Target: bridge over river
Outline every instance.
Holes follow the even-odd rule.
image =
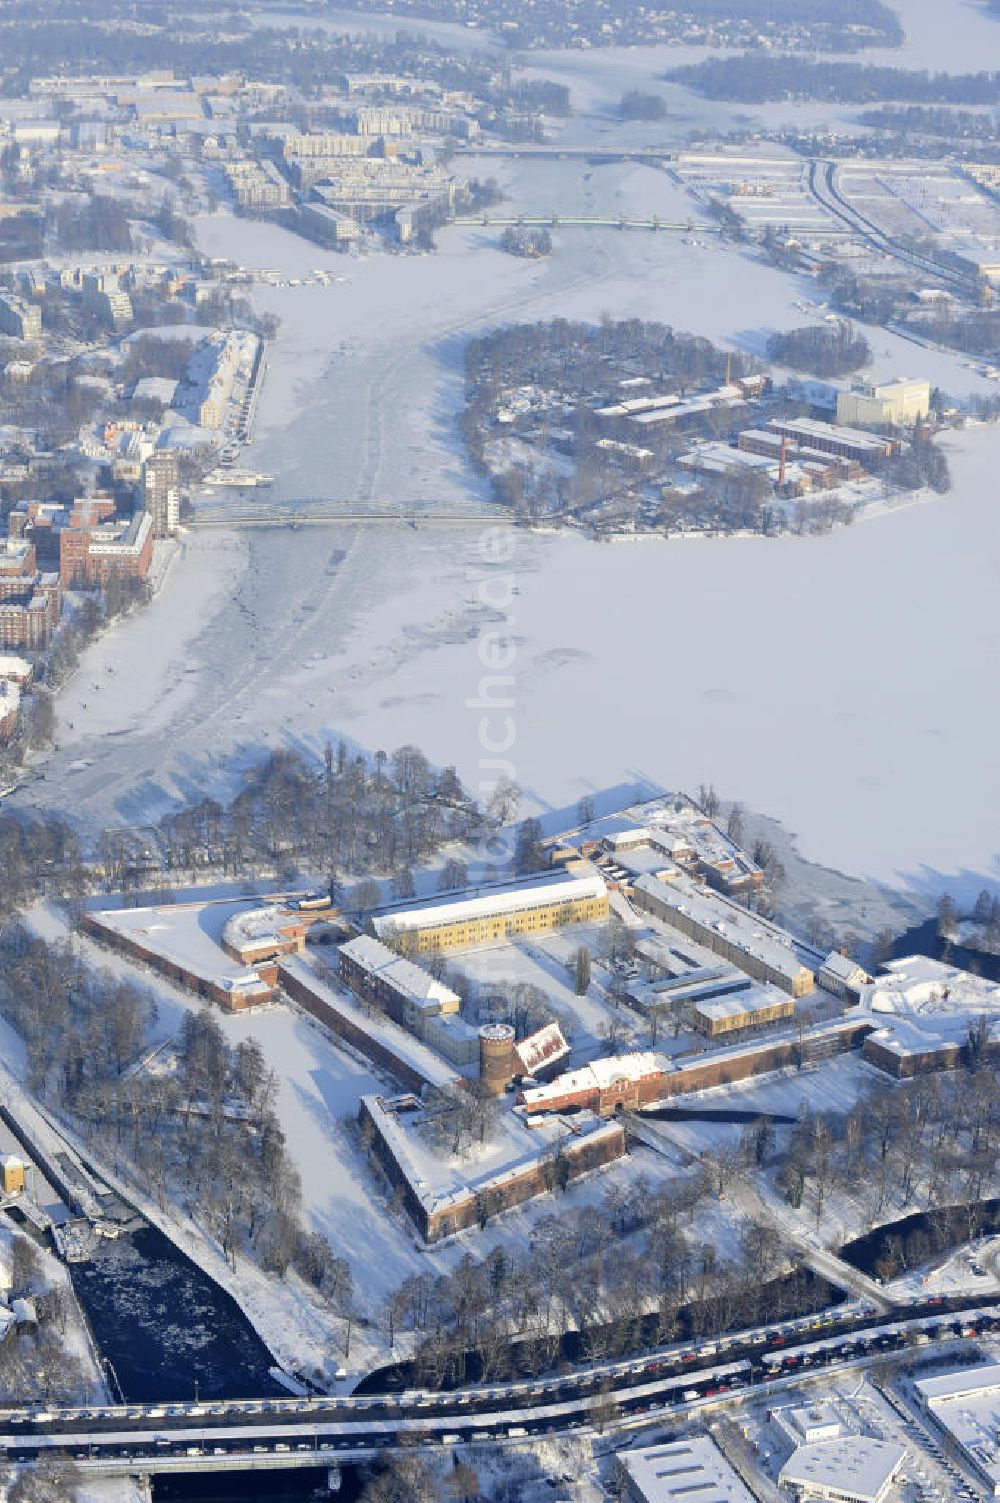
[[[350,1396],[106,1407],[102,1409],[38,1408],[6,1411],[0,1426],[0,1458],[18,1464],[46,1456],[71,1458],[85,1472],[113,1475],[278,1468],[333,1467],[401,1446],[448,1446],[578,1430],[592,1426],[631,1427],[738,1401],[756,1387],[778,1388],[801,1382],[807,1368],[833,1368],[879,1360],[921,1344],[974,1337],[1000,1329],[1000,1298],[964,1295],[944,1299],[923,1297],[888,1318],[853,1305],[684,1346],[662,1347],[545,1378],[442,1391],[416,1390]]]
[[[452,222],[458,226],[514,227],[567,228],[606,228],[622,230],[637,230],[710,234],[719,234],[719,225],[692,220],[674,221],[655,216],[640,217],[551,213],[535,214],[485,211],[478,214],[457,215]]]
[[[342,503],[310,499],[296,499],[250,504],[238,498],[230,502],[199,504],[185,522],[185,526],[195,529],[223,528],[228,529],[283,527],[293,530],[335,524],[390,526],[470,528],[474,526],[509,527],[515,525],[511,514],[487,507],[465,507],[446,510],[424,509],[408,504],[360,505],[356,502]]]

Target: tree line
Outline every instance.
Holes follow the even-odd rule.
[[[866,338],[845,321],[839,321],[834,325],[826,324],[803,327],[771,335],[767,342],[768,357],[778,363],[821,376],[840,376],[857,370],[871,362],[871,348]]]
[[[841,62],[827,62],[763,53],[744,53],[734,57],[709,58],[700,63],[675,68],[663,75],[666,81],[684,85],[711,99],[755,102],[800,98],[852,103],[880,103],[884,100],[992,105],[1000,101],[1000,73],[988,71],[968,75]]]

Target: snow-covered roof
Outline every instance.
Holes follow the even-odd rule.
[[[515,1051],[525,1073],[531,1077],[540,1070],[549,1067],[565,1057],[570,1051],[558,1023],[552,1022],[533,1033],[516,1045]]]
[[[11,654],[0,654],[0,679],[9,680],[19,683],[27,683],[31,679],[33,671],[31,663],[25,659]]]
[[[226,921],[222,931],[222,942],[238,950],[263,945],[273,945],[276,949],[284,947],[288,942],[287,929],[300,921],[280,906],[269,905],[235,913]]]
[[[341,946],[340,954],[346,957],[374,977],[386,982],[412,1005],[419,1008],[439,1011],[443,1008],[457,1010],[461,1003],[457,993],[415,963],[398,955],[379,940],[367,935],[362,935]]]
[[[914,1387],[923,1401],[929,1405],[992,1392],[1000,1389],[1000,1364],[987,1364],[916,1381]]]
[[[741,989],[731,994],[694,1002],[697,1013],[705,1018],[716,1021],[724,1021],[730,1018],[768,1011],[779,1004],[793,1008],[792,998],[778,988],[770,985],[761,985]]]
[[[670,1061],[662,1054],[644,1051],[597,1059],[576,1070],[563,1073],[547,1085],[529,1088],[523,1093],[524,1103],[529,1109],[566,1096],[596,1090],[604,1093],[620,1082],[636,1081],[665,1072],[671,1068]]]
[[[707,933],[716,933],[749,956],[763,961],[774,973],[793,978],[806,969],[793,949],[791,937],[775,925],[718,893],[710,891],[683,877],[667,884],[648,874],[636,878],[634,887],[637,892],[645,894],[664,907],[688,918]]]
[[[618,1463],[628,1475],[632,1490],[630,1495],[647,1503],[694,1503],[694,1499],[705,1499],[715,1503],[754,1503],[753,1496],[715,1444],[707,1435],[694,1434],[670,1443],[618,1453]]]
[[[827,1497],[838,1495],[855,1503],[876,1503],[883,1497],[906,1457],[905,1446],[854,1434],[846,1434],[838,1438],[807,1443],[797,1448],[782,1468],[779,1478],[781,1484],[807,1490],[814,1485],[820,1486]]]
[[[457,1079],[455,1070],[411,1033],[385,1016],[374,1016],[342,985],[333,977],[326,979],[323,973],[297,956],[289,955],[280,959],[279,970],[282,979],[289,977],[310,992],[317,1002],[342,1015],[358,1031],[382,1046],[427,1083],[436,1087],[448,1087]]]
[[[152,400],[161,402],[167,406],[171,404],[176,393],[178,381],[165,377],[147,376],[141,378],[136,382],[133,392],[133,400]]]
[[[863,968],[851,957],[843,954],[837,950],[833,950],[826,958],[822,965],[820,975],[827,974],[841,981],[853,984],[858,984],[869,979]]]
[[[385,911],[373,919],[376,935],[390,937],[417,930],[434,928],[496,915],[518,912],[562,901],[573,902],[606,896],[606,889],[602,878],[592,867],[583,874],[568,873],[561,870],[530,877],[514,882],[484,888],[467,897],[459,898],[449,897]]]
[[[880,975],[862,991],[862,1003],[876,1012],[930,1014],[967,1014],[1000,1009],[1000,984],[962,969],[922,955],[915,955],[887,962],[884,975]]]

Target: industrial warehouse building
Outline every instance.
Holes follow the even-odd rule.
[[[817,1441],[799,1446],[781,1469],[779,1481],[801,1499],[828,1499],[835,1503],[883,1503],[906,1459],[906,1449],[901,1445],[855,1434],[845,1434],[835,1439]]]
[[[418,905],[385,910],[371,921],[376,938],[402,952],[430,953],[503,940],[514,935],[537,933],[561,925],[606,919],[609,909],[607,889],[600,875],[587,863],[579,862],[560,870],[531,877],[518,882],[485,887],[461,898],[448,897]]]
[[[800,962],[787,936],[779,928],[721,895],[707,893],[695,884],[682,879],[667,884],[650,875],[642,875],[635,881],[632,891],[635,904],[724,958],[756,980],[774,985],[796,999],[814,991],[814,973]]]
[[[997,1438],[1000,1433],[1000,1364],[989,1364],[916,1381],[914,1388],[918,1400],[930,1418],[961,1450],[964,1459],[989,1496],[1000,1497],[1000,1448]]]
[[[710,1437],[706,1435],[690,1435],[673,1442],[619,1453],[616,1459],[616,1470],[622,1486],[622,1497],[629,1503],[756,1503],[753,1496]]]
[[[873,426],[910,424],[928,416],[930,405],[930,382],[926,379],[900,379],[880,384],[869,383],[838,393],[836,410],[837,424],[860,424]]]
[[[830,424],[819,420],[807,418],[783,419],[773,418],[767,422],[768,431],[827,455],[855,461],[862,466],[876,466],[899,451],[900,447],[898,440],[848,427]]]

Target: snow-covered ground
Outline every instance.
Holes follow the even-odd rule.
[[[573,536],[516,536],[512,561],[491,571],[514,592],[506,608],[515,644],[512,765],[534,804],[569,805],[583,792],[641,778],[673,788],[713,780],[723,793],[774,816],[797,835],[803,855],[844,871],[931,893],[945,884],[972,897],[1000,875],[997,833],[982,815],[997,799],[995,644],[984,624],[1000,566],[995,529],[994,477],[1000,464],[1000,429],[989,426],[946,440],[956,484],[951,496],[820,538],[689,540],[600,547]],[[316,749],[340,733],[368,748],[415,742],[438,764],[455,763],[474,789],[488,776],[481,735],[479,633],[497,621],[477,596],[482,566],[480,530],[329,527],[298,534],[278,530],[229,535],[242,567],[231,595],[211,580],[212,558],[233,561],[217,533],[196,535],[155,603],[88,649],[81,671],[60,697],[60,748],[24,802],[83,815],[93,827],[151,817],[174,799],[228,787],[233,760],[281,742]],[[146,672],[149,642],[157,642],[167,692]]]

